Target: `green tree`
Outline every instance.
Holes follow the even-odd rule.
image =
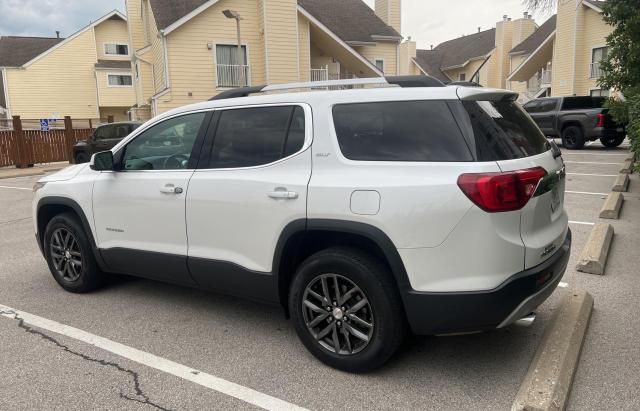
[[[604,73],[598,84],[603,88],[619,90],[625,98],[615,97],[609,100],[608,105],[610,111],[616,120],[622,122],[628,122],[628,135],[632,142],[632,150],[637,154],[640,149],[640,0],[608,0],[603,7],[604,18],[607,23],[613,27],[612,33],[607,37],[608,55],[601,64]]]

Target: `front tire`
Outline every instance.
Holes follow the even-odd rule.
[[[562,142],[564,147],[568,149],[580,149],[584,147],[585,143],[584,134],[582,128],[578,126],[568,126],[563,130],[562,135]]]
[[[622,143],[626,137],[625,135],[618,135],[620,136],[613,137],[609,137],[601,138],[600,141],[602,145],[608,148],[613,148],[617,147],[622,144]]]
[[[52,218],[45,229],[43,249],[50,271],[59,285],[67,291],[75,293],[85,293],[93,290],[104,284],[105,276],[99,268],[95,259],[91,245],[85,232],[76,216],[70,213],[63,213]]]
[[[289,297],[289,308],[298,336],[309,351],[322,362],[334,368],[350,372],[367,372],[380,367],[395,353],[403,341],[406,331],[406,321],[396,286],[389,270],[383,263],[356,249],[342,248],[332,248],[317,253],[308,258],[299,268],[291,285]]]

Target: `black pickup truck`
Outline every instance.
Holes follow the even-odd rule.
[[[143,123],[131,121],[129,122],[122,122],[105,124],[97,127],[93,134],[86,140],[80,141],[73,147],[73,157],[75,164],[85,163],[89,161],[92,155],[98,152],[109,150],[132,132]]]
[[[549,137],[560,137],[564,147],[571,149],[581,149],[587,141],[594,141],[599,139],[605,147],[617,147],[625,140],[626,133],[624,124],[616,124],[604,107],[605,97],[554,97],[534,99],[525,104],[524,108],[531,116],[545,135]]]

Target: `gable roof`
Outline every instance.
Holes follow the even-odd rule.
[[[451,80],[441,69],[442,65],[443,53],[437,50],[420,50],[416,50],[416,57],[414,60],[417,65],[427,74],[438,79],[439,80],[446,83],[450,82]]]
[[[377,36],[386,37],[397,40],[401,40],[402,36],[393,28],[380,19],[370,7],[361,0],[298,0],[298,4],[333,32],[346,42],[376,42]]]
[[[584,0],[582,1],[588,5],[589,5],[593,6],[598,9],[600,9],[596,11],[602,12],[604,6],[606,2],[605,1],[593,0]]]
[[[20,67],[51,48],[64,40],[63,38],[26,37],[15,36],[0,37],[0,67]]]
[[[547,38],[556,31],[557,15],[553,15],[533,33],[510,51],[510,54],[529,54],[536,50]]]
[[[400,40],[401,36],[396,30],[386,24],[376,15],[374,11],[361,0],[298,0],[298,4],[344,41],[349,42],[371,42],[376,41],[376,36],[387,37]],[[149,0],[158,29],[171,31],[170,27],[180,24],[183,19],[189,20],[190,14],[197,15],[200,11],[204,11],[211,5],[215,4],[219,0]]]
[[[447,41],[437,46],[434,50],[442,52],[442,61],[441,68],[446,69],[464,65],[470,60],[484,57],[492,51],[495,47],[495,36],[496,28]]]

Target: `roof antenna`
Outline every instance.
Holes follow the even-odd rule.
[[[58,38],[59,40],[60,36],[60,31],[56,31],[56,38]]]
[[[478,33],[482,32],[481,31],[481,27],[478,27]]]

